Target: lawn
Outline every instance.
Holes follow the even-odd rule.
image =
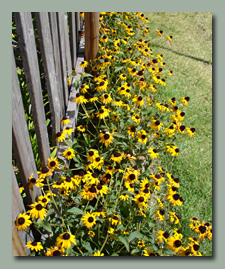
[[[158,53],[163,55],[166,70],[173,70],[173,76],[168,78],[167,86],[164,91],[157,93],[164,102],[173,97],[177,100],[182,96],[184,97],[189,96],[190,100],[187,107],[183,111],[187,114],[182,124],[189,127],[193,127],[197,130],[193,139],[186,140],[184,149],[178,158],[164,168],[168,169],[177,177],[179,177],[181,185],[180,194],[185,200],[184,205],[180,211],[182,218],[182,231],[188,232],[189,218],[196,217],[201,221],[212,223],[212,13],[208,12],[157,12],[153,13],[144,13],[149,20],[147,26],[150,30],[149,36],[151,49],[155,55]],[[200,250],[203,255],[211,255],[212,247],[210,241],[206,239]],[[163,34],[160,38],[157,34],[156,30],[162,30]],[[172,37],[172,42],[168,42],[167,35]]]

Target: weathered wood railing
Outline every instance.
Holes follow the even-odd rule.
[[[46,166],[50,157],[50,145],[58,145],[55,141],[55,136],[57,132],[61,131],[60,120],[66,115],[70,120],[69,127],[75,129],[78,108],[75,102],[72,102],[77,92],[73,84],[68,85],[67,80],[68,74],[71,74],[72,70],[76,70],[78,79],[84,70],[80,67],[80,63],[84,60],[84,37],[79,37],[80,30],[83,30],[84,21],[80,16],[79,12],[37,12],[33,14],[29,12],[15,12],[13,14],[19,39],[19,49],[21,53],[22,63],[25,74],[37,140],[39,155],[41,166],[37,168],[30,140],[23,104],[22,96],[16,68],[16,64],[13,52],[12,59],[12,140],[13,151],[19,171],[20,178],[26,194],[26,200],[28,204],[35,202],[37,198],[41,193],[40,189],[34,187],[33,191],[29,190],[28,185],[28,179],[33,172],[33,177],[38,177],[37,172],[41,167]],[[15,173],[13,167],[12,174],[12,252],[13,256],[24,256],[30,253],[24,246],[29,240],[29,236],[24,232],[18,232],[15,225],[15,221],[19,214],[26,211],[19,189]],[[35,35],[38,35],[38,41],[40,48],[40,52],[45,79],[48,97],[51,121],[50,132],[47,130],[45,113],[40,76],[40,61],[37,55],[37,49]],[[37,33],[34,32],[34,23],[31,17],[35,18]],[[62,158],[60,148],[57,153],[58,158]]]

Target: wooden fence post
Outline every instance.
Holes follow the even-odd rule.
[[[86,12],[84,13],[85,29],[85,60],[89,62],[89,61],[94,60],[97,56],[98,51],[99,47],[99,12]],[[90,72],[90,67],[87,67],[86,71],[89,72]]]

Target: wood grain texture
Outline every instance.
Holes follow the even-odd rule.
[[[15,12],[15,18],[17,31],[19,38],[19,46],[21,51],[23,63],[29,95],[31,103],[31,107],[33,116],[34,123],[38,144],[39,155],[42,166],[46,166],[50,155],[49,142],[46,124],[45,112],[44,111],[42,92],[40,80],[40,75],[37,56],[33,27],[31,13],[29,12]]]
[[[12,144],[14,154],[18,163],[21,178],[27,197],[28,203],[32,203],[35,201],[31,192],[28,187],[28,179],[33,172],[33,177],[37,177],[37,171],[33,153],[29,135],[26,121],[25,116],[21,93],[15,64],[14,55],[12,55],[13,59],[12,60],[12,108],[13,106],[12,113],[12,135],[13,139]],[[41,194],[40,190],[35,187],[34,190],[34,197],[36,197]]]
[[[99,46],[99,12],[86,12],[84,13],[85,19],[84,17],[85,23],[85,60],[89,62],[93,60],[97,57]],[[90,72],[90,68],[89,65],[86,69],[86,72]]]
[[[58,27],[57,20],[56,12],[49,12],[49,16],[51,33],[52,39],[53,51],[55,66],[56,76],[58,93],[60,104],[60,118],[61,120],[65,113],[65,107],[63,89],[62,79],[61,66],[61,61],[59,47]]]
[[[65,108],[66,109],[68,102],[69,93],[68,89],[67,78],[66,57],[65,39],[64,28],[64,20],[65,20],[63,12],[57,12],[58,29],[59,33],[60,54],[61,62],[61,69],[63,85],[64,100]]]
[[[60,131],[60,103],[58,94],[57,85],[55,66],[53,55],[53,49],[50,28],[48,13],[46,12],[36,12],[36,18],[37,28],[41,53],[47,86],[48,97],[50,109],[51,119],[51,123],[52,127],[51,129],[52,137],[51,135],[52,141],[52,145],[56,145],[55,137],[56,139],[56,133]]]
[[[15,174],[13,170],[12,168],[12,220],[14,224],[15,222],[20,213],[25,213],[26,210],[25,209],[21,195],[19,189]],[[32,240],[30,236],[24,231],[23,230],[19,231],[17,229],[17,232],[20,238],[23,245],[24,247],[27,243],[27,242]],[[27,255],[31,254],[29,249],[25,249]],[[31,230],[30,233],[32,234]]]
[[[27,256],[27,254],[24,247],[22,242],[18,233],[15,225],[13,221],[12,222],[12,256]]]
[[[77,53],[77,42],[76,37],[77,33],[76,33],[75,12],[69,12],[69,19],[70,35],[70,44],[71,56],[72,68],[74,71],[76,67]]]

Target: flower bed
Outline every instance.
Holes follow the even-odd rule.
[[[165,69],[163,55],[155,54],[149,46],[149,41],[145,38],[149,31],[143,24],[149,20],[142,13],[102,12],[100,16],[100,41],[98,58],[92,62],[83,62],[82,67],[91,66],[91,74],[84,73],[81,81],[75,81],[75,87],[81,89],[74,100],[79,106],[78,120],[75,137],[72,142],[70,137],[72,130],[66,127],[69,121],[65,118],[61,120],[65,130],[57,135],[57,142],[66,142],[68,148],[63,154],[65,158],[72,161],[69,169],[57,157],[49,159],[48,167],[41,167],[38,180],[30,177],[30,189],[34,184],[43,189],[43,194],[27,213],[19,216],[16,222],[17,228],[26,230],[32,223],[45,239],[44,231],[48,233],[47,239],[40,242],[28,242],[27,246],[37,255],[58,256],[184,256],[201,256],[199,249],[202,240],[212,240],[212,226],[195,218],[190,219],[190,229],[194,232],[190,238],[183,234],[178,212],[185,199],[179,195],[180,182],[178,176],[164,170],[161,156],[167,156],[168,163],[182,154],[183,146],[181,142],[194,137],[195,128],[181,124],[186,114],[185,108],[188,107],[189,97],[173,97],[165,102],[157,93],[162,93],[174,72]],[[58,173],[58,180],[50,179],[56,169]],[[159,39],[164,34],[162,30],[157,30]],[[172,42],[172,36],[167,34],[168,42]]]

